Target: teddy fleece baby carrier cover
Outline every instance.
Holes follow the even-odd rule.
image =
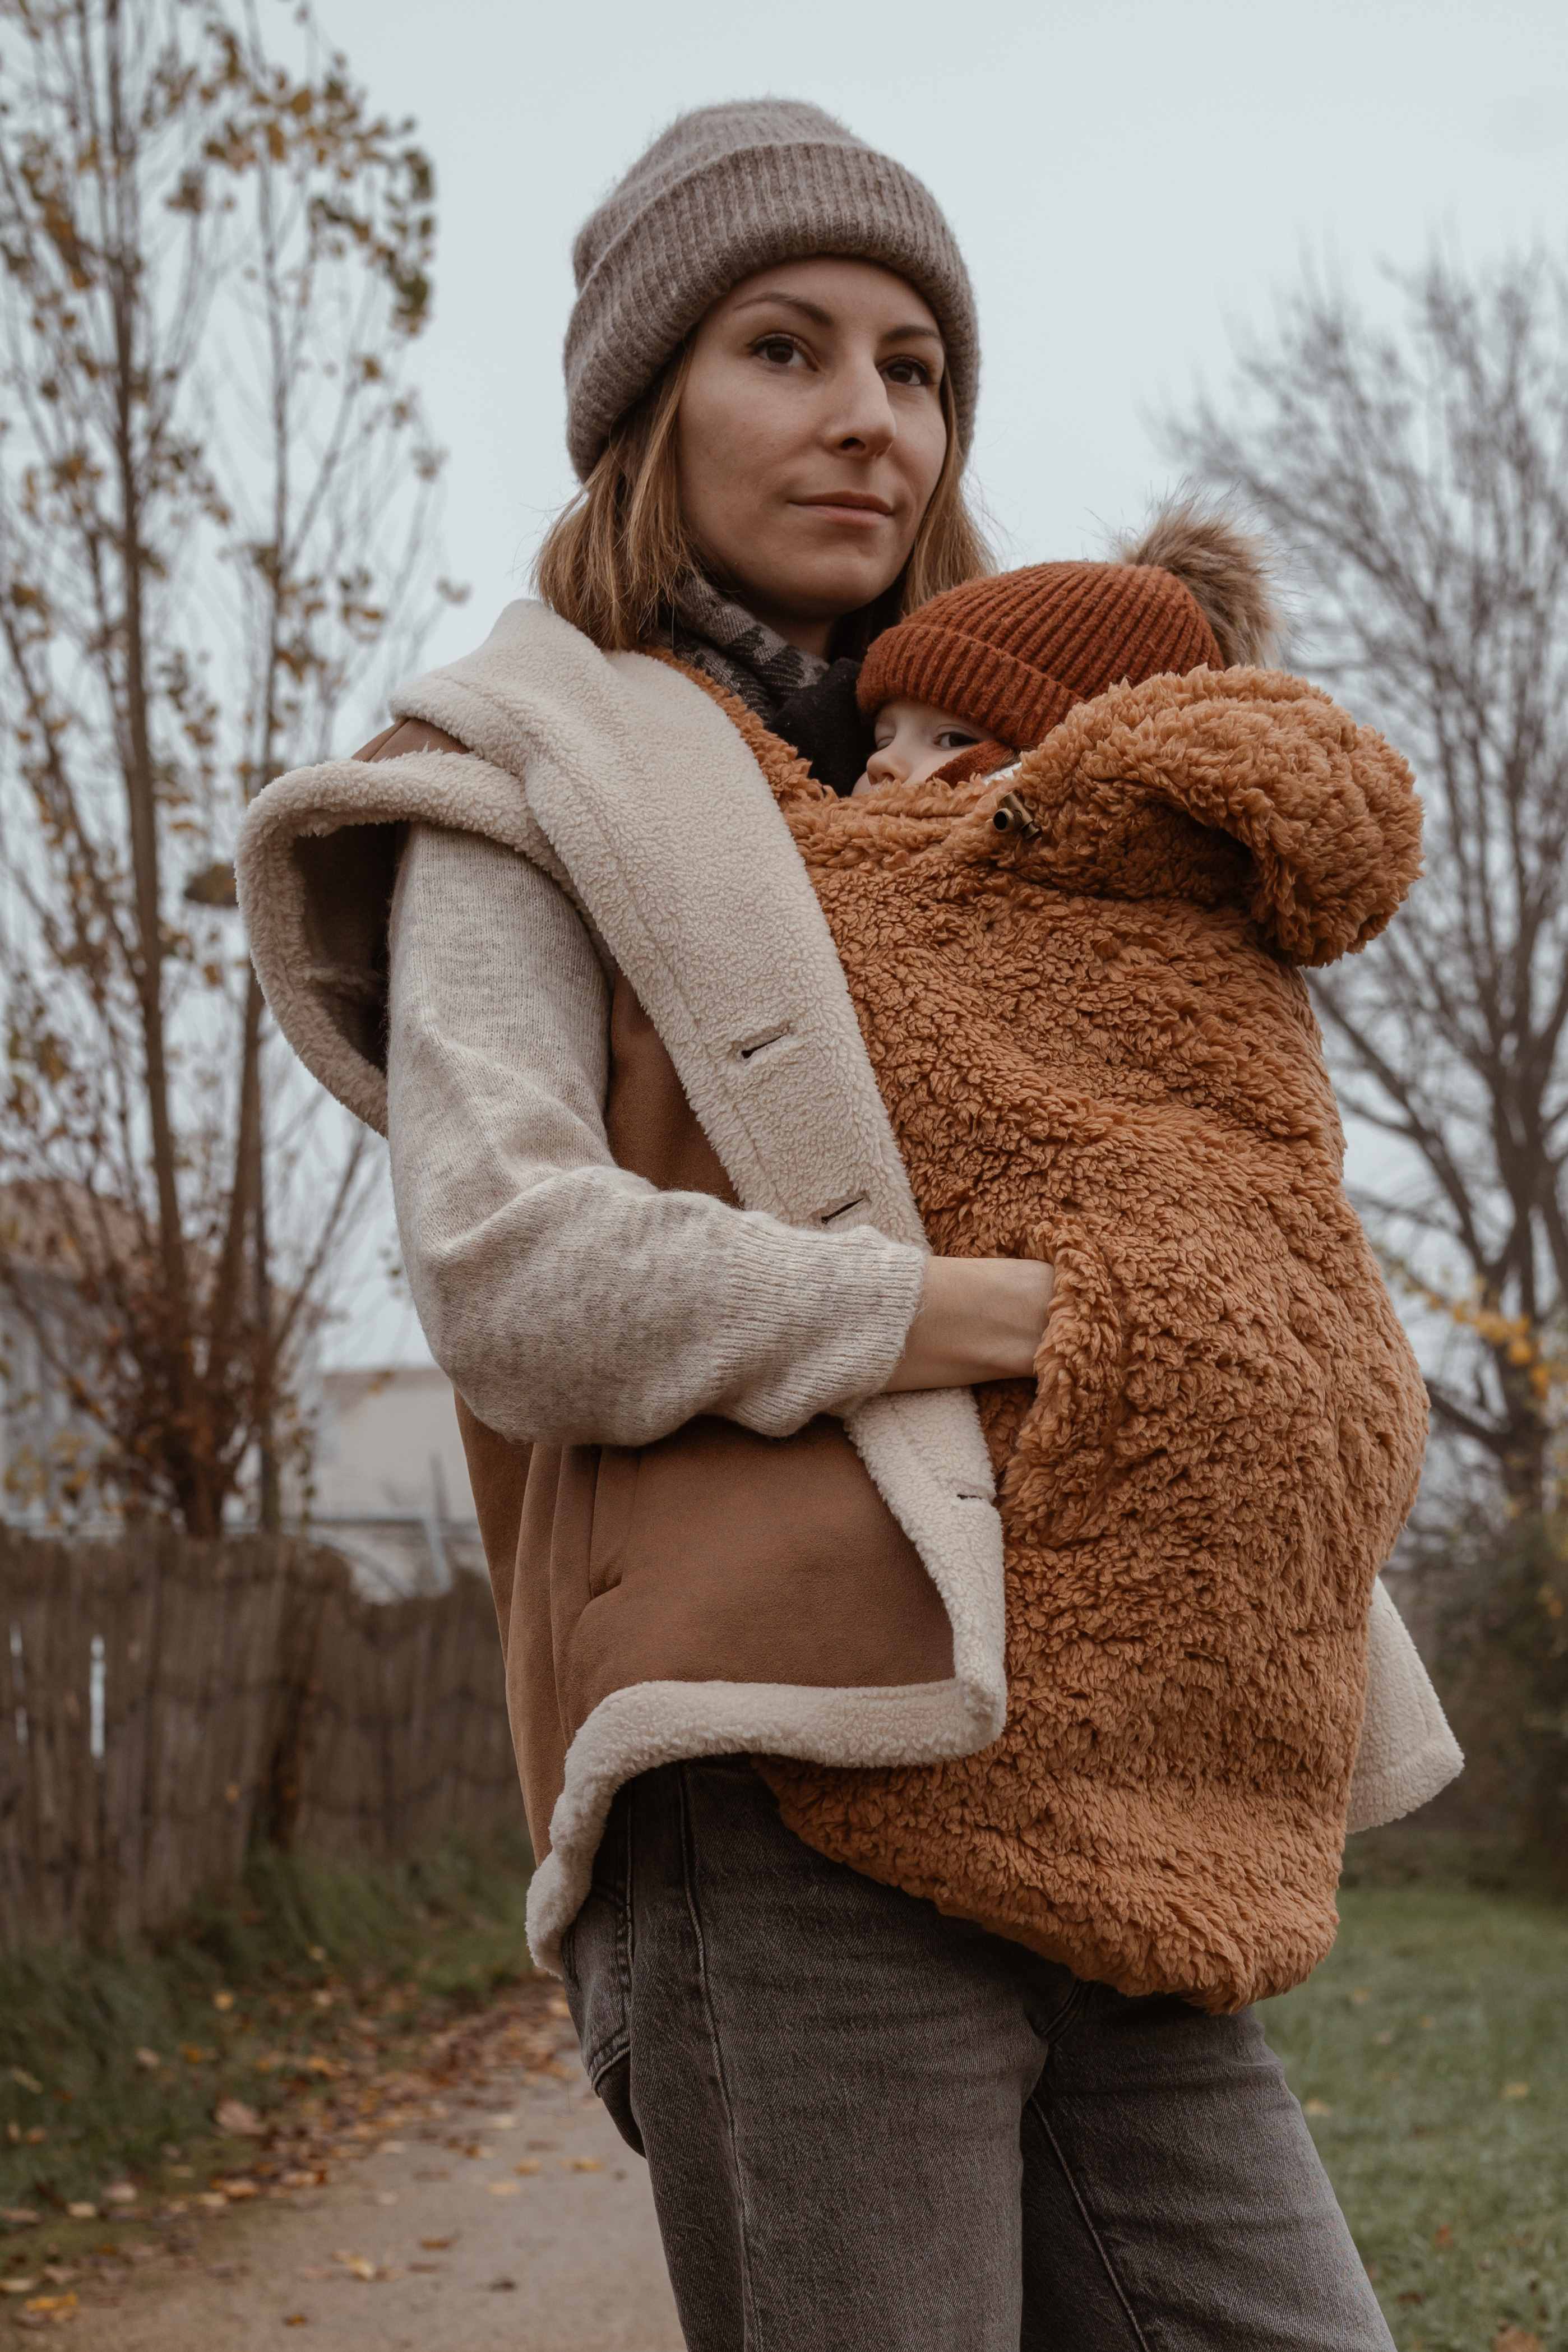
[[[768,774],[824,908],[934,1252],[1048,1257],[1056,1283],[1035,1381],[994,1382],[978,1392],[1005,1519],[1009,1699],[1006,1732],[977,1755],[920,1768],[844,1770],[771,1759],[764,1767],[790,1825],[813,1846],[1132,1994],[1169,1992],[1224,2011],[1296,1985],[1328,1950],[1364,1691],[1370,1593],[1415,1496],[1427,1429],[1424,1384],[1342,1180],[1343,1138],[1301,967],[1361,949],[1389,919],[1419,868],[1419,812],[1407,766],[1385,742],[1301,680],[1258,669],[1200,670],[1103,693],[1003,775],[838,800],[727,698]]]

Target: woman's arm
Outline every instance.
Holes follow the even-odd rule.
[[[697,1192],[663,1192],[613,1163],[605,1138],[602,1109],[608,1066],[608,983],[580,919],[551,880],[504,847],[456,831],[415,826],[402,856],[391,917],[389,1119],[394,1203],[413,1295],[433,1351],[481,1420],[513,1439],[647,1444],[700,1412],[719,1412],[767,1434],[787,1435],[820,1411],[844,1411],[896,1379],[912,1326],[921,1322],[926,1256],[867,1227],[820,1235]]]

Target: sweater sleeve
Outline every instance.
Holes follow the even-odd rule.
[[[399,1235],[414,1303],[432,1352],[481,1421],[514,1441],[649,1444],[700,1412],[717,1413],[767,1435],[787,1436],[821,1411],[841,1412],[886,1386],[919,1303],[925,1254],[866,1226],[823,1235],[695,1192],[663,1192],[613,1162],[605,1136],[610,988],[582,921],[555,883],[519,856],[475,835],[416,825],[402,854],[391,913],[388,1069],[391,1165]]]

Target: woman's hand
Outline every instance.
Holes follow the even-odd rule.
[[[1051,1299],[1054,1277],[1050,1263],[999,1257],[971,1259],[934,1256],[927,1262],[921,1303],[909,1330],[903,1353],[887,1385],[890,1391],[967,1385],[989,1380],[1031,1376]]]

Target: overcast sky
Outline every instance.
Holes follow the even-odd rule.
[[[920,173],[949,214],[977,284],[984,356],[975,473],[1012,561],[1100,552],[1106,530],[1135,520],[1166,481],[1155,426],[1202,379],[1221,384],[1237,327],[1267,324],[1273,292],[1312,259],[1385,305],[1380,262],[1416,262],[1436,238],[1469,258],[1568,227],[1568,7],[1560,0],[919,0],[872,9],[850,0],[318,0],[322,22],[388,112],[413,112],[437,171],[440,232],[434,322],[422,347],[421,377],[436,436],[449,450],[446,565],[474,593],[442,623],[432,657],[461,654],[520,593],[543,523],[570,492],[559,371],[575,226],[649,138],[686,106],[774,93],[813,99]],[[416,1352],[412,1321],[394,1316],[337,1353]]]

